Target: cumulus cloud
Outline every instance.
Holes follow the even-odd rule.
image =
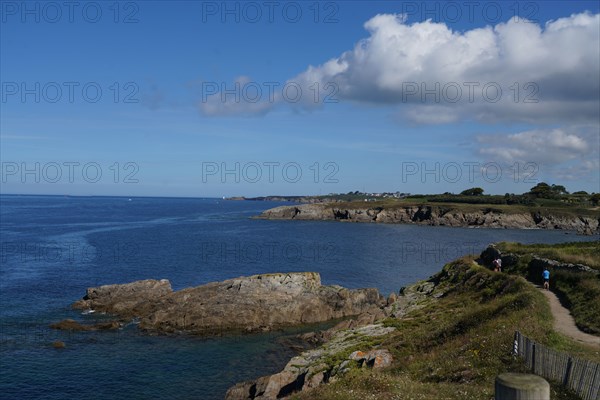
[[[543,26],[517,18],[496,25],[459,32],[442,23],[428,21],[408,23],[405,15],[379,14],[367,21],[364,26],[370,36],[356,43],[354,48],[318,66],[310,66],[303,72],[287,80],[301,86],[307,95],[318,84],[321,89],[326,85],[335,86],[335,94],[339,100],[394,105],[398,107],[399,116],[418,123],[445,123],[466,119],[471,119],[488,122],[505,121],[549,122],[558,121],[595,121],[599,118],[600,66],[600,14],[580,13],[548,22]],[[273,103],[287,103],[296,108],[314,109],[322,106],[322,101],[314,101],[313,96],[304,95],[300,101],[291,103],[279,95]],[[212,105],[215,109],[248,111],[241,105],[232,105],[222,101]],[[249,107],[264,113],[270,107]]]
[[[546,23],[545,27],[515,19],[497,25],[460,32],[452,31],[446,24],[427,21],[409,24],[402,15],[376,15],[364,25],[371,35],[357,44],[353,50],[327,62],[321,67],[312,67],[294,79],[309,82],[337,82],[342,98],[360,101],[404,104],[401,110],[407,118],[420,123],[426,122],[429,113],[432,123],[447,122],[454,113],[454,119],[471,118],[486,121],[510,120],[541,121],[572,119],[598,120],[600,81],[598,74],[600,67],[600,14],[593,15],[584,13]],[[442,118],[430,112],[442,110],[447,117]]]
[[[528,159],[532,161],[548,163],[558,163],[573,159],[584,155],[592,148],[582,137],[566,132],[562,129],[553,129],[551,130],[534,130],[505,135],[496,135],[489,137],[482,136],[478,137],[479,143],[489,145],[489,147],[483,147],[478,151],[483,155],[495,155],[500,161],[511,162],[517,160],[521,161]]]
[[[509,166],[517,163],[521,165],[534,164],[548,175],[562,179],[579,179],[598,170],[600,145],[600,138],[597,126],[575,126],[547,129],[539,129],[507,134],[481,135],[476,138],[478,156]]]

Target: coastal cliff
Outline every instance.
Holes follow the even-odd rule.
[[[350,290],[339,286],[321,286],[320,274],[312,272],[299,273],[281,273],[257,275],[232,279],[177,291],[173,291],[168,280],[146,280],[127,284],[107,285],[88,289],[84,298],[74,303],[73,308],[108,313],[125,320],[138,319],[140,328],[149,331],[168,333],[182,332],[201,335],[229,332],[243,332],[266,331],[294,325],[319,322],[363,314],[381,315],[386,302],[376,288]]]
[[[264,211],[257,219],[330,220],[354,222],[399,223],[411,223],[436,226],[502,228],[525,229],[552,229],[571,230],[583,234],[599,234],[600,216],[581,216],[553,214],[540,211],[508,211],[495,207],[481,207],[465,210],[457,207],[437,205],[407,205],[388,207],[383,206],[355,205],[349,207],[334,203],[330,204],[310,204],[291,206],[281,206]]]

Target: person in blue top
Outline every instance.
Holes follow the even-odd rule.
[[[547,267],[546,266],[542,274],[544,285],[543,283],[544,289],[549,290],[549,287],[550,273]]]

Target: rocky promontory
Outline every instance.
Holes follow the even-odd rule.
[[[399,223],[410,223],[437,226],[528,229],[556,229],[576,231],[583,234],[600,234],[600,216],[583,216],[552,214],[533,210],[529,212],[521,211],[508,212],[499,208],[489,207],[481,207],[469,209],[463,209],[456,207],[437,205],[396,205],[392,207],[361,205],[346,206],[334,203],[326,204],[308,204],[292,206],[281,206],[264,211],[258,219],[318,220],[330,220],[354,222]]]
[[[320,274],[314,272],[265,274],[231,279],[177,291],[173,291],[168,280],[147,280],[124,284],[107,285],[88,289],[84,298],[72,304],[75,309],[109,313],[123,320],[138,319],[140,328],[149,331],[172,333],[182,332],[201,335],[231,332],[243,332],[266,331],[294,325],[326,321],[334,319],[366,314],[382,316],[386,301],[375,288],[350,290],[339,286],[326,286],[321,284]]]
[[[380,313],[374,314],[362,314],[354,318],[346,319],[326,331],[312,332],[301,335],[301,339],[307,342],[318,344],[315,348],[307,350],[292,358],[280,372],[236,384],[227,391],[225,400],[265,400],[286,399],[295,393],[318,387],[318,385],[335,382],[351,370],[356,368],[371,369],[382,369],[390,366],[394,358],[390,351],[382,345],[388,335],[397,329],[392,326],[385,326],[385,318],[396,320],[404,318],[406,314],[423,308],[432,301],[443,297],[449,288],[441,284],[446,275],[444,271],[428,279],[401,289],[399,294],[391,293]]]

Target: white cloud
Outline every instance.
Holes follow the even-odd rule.
[[[547,23],[544,29],[538,25],[513,19],[495,26],[470,30],[463,33],[452,31],[446,24],[427,21],[408,25],[404,18],[394,15],[378,15],[367,22],[364,27],[370,32],[370,37],[358,43],[354,49],[327,63],[345,66],[343,71],[331,75],[328,68],[311,68],[295,80],[305,77],[310,81],[320,77],[322,82],[331,81],[339,83],[342,98],[361,101],[403,104],[402,111],[408,119],[421,123],[426,122],[428,113],[432,123],[439,123],[440,117],[430,111],[439,111],[440,105],[452,111],[455,119],[474,119],[483,121],[516,120],[535,122],[597,120],[599,114],[600,70],[600,15],[579,14]],[[497,86],[502,92],[496,95]],[[442,123],[449,118],[441,118]]]
[[[510,163],[516,161],[527,161],[543,163],[558,163],[582,157],[590,152],[593,147],[581,136],[558,128],[548,130],[540,129],[504,135],[482,136],[476,137],[481,146],[478,152],[482,155],[493,156],[500,161]]]
[[[217,94],[200,107],[206,114],[266,113],[276,104],[287,103],[295,108],[315,109],[323,105],[310,96],[317,82],[322,93],[325,85],[332,84],[337,88],[336,95],[340,100],[397,105],[399,116],[417,123],[445,123],[468,119],[487,122],[510,121],[521,121],[537,123],[597,121],[599,117],[600,98],[600,14],[580,13],[548,22],[543,26],[517,18],[507,22],[461,32],[454,31],[445,24],[426,21],[409,24],[404,15],[386,14],[376,15],[364,24],[369,36],[356,44],[354,48],[318,66],[310,66],[302,73],[287,80],[302,86],[304,94],[300,102],[289,102],[279,94],[272,103],[256,103],[225,101]]]
[[[594,172],[598,172],[600,144],[600,137],[597,126],[574,126],[550,129],[538,129],[509,134],[481,135],[476,138],[478,146],[477,153],[483,158],[509,166],[517,163],[521,165],[532,163],[538,166],[546,175],[562,179],[579,179]]]

